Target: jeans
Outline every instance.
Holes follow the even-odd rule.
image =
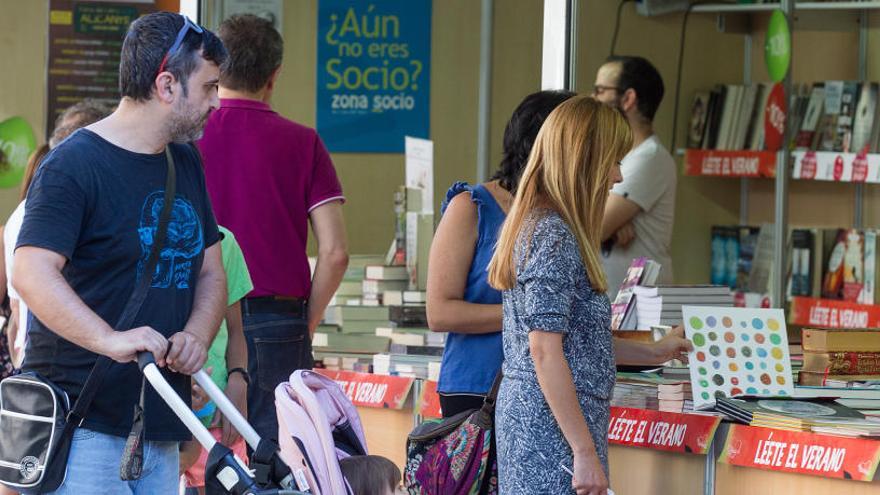
[[[123,482],[120,478],[120,463],[126,439],[82,428],[74,431],[67,467],[66,479],[60,488],[52,493],[58,495],[100,494],[104,495],[161,494],[177,494],[179,479],[179,459],[178,442],[166,441],[161,442],[147,441],[144,446],[143,474],[139,480]]]
[[[248,388],[248,419],[260,437],[278,441],[278,429],[274,391],[280,383],[288,381],[291,374],[298,369],[311,369],[313,365],[312,349],[306,320],[285,314],[263,313],[243,314],[243,325],[248,351],[248,373],[250,377],[250,384]]]

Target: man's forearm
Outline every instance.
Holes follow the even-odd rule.
[[[202,271],[199,276],[195,291],[194,304],[190,317],[183,330],[184,331],[195,336],[208,348],[216,335],[225,312],[227,293],[225,273],[221,270]]]
[[[32,313],[44,324],[61,337],[92,352],[103,354],[103,344],[108,336],[114,331],[112,327],[87,306],[72,289],[56,266],[34,260],[28,252],[22,252],[16,259],[14,285]]]
[[[319,254],[312,283],[308,309],[309,313],[308,317],[309,329],[313,332],[320,321],[329,302],[343,278],[348,265],[348,256],[344,251],[325,255]]]

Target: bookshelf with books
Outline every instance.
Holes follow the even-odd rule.
[[[867,70],[868,12],[877,8],[878,2],[834,2],[833,9],[820,2],[785,1],[742,5],[702,4],[693,7],[692,14],[717,15],[719,29],[745,38],[742,82],[727,81],[714,87],[705,87],[689,96],[683,95],[680,112],[691,110],[685,131],[684,174],[696,176],[740,178],[740,225],[768,224],[786,242],[772,248],[773,269],[779,282],[766,292],[776,307],[786,301],[787,286],[789,222],[800,225],[840,225],[846,228],[863,228],[865,201],[873,201],[873,193],[866,192],[864,184],[880,183],[880,124],[878,98],[877,74]],[[764,34],[773,10],[781,10],[788,15],[789,32],[798,32],[791,44],[792,68],[776,90],[783,90],[782,105],[788,109],[779,146],[771,146],[764,130],[773,127],[773,86],[765,82],[763,64]],[[835,38],[836,48],[827,48],[823,40]],[[823,186],[829,182],[843,183],[839,186]],[[813,56],[810,50],[822,52]],[[841,37],[853,42],[840,42]]]
[[[880,183],[880,120],[877,102],[878,74],[867,72],[868,9],[880,9],[880,2],[789,2],[696,4],[689,15],[717,15],[719,30],[745,36],[742,81],[726,81],[723,90],[702,79],[703,91],[683,95],[678,105],[684,176],[706,177],[705,187],[737,187],[736,181],[711,181],[722,177],[741,178],[739,222],[721,226],[711,237],[711,280],[688,278],[689,283],[713,283],[734,289],[734,303],[753,295],[753,304],[783,308],[791,301],[790,334],[800,340],[801,326],[817,319],[863,330],[870,326],[880,327],[880,307],[868,278],[876,279],[876,255],[868,252],[868,244],[876,241],[876,233],[866,228],[862,210],[875,193],[863,184]],[[752,426],[723,424],[709,441],[703,493],[871,493],[871,485],[846,480],[874,480],[880,443],[872,438],[851,438],[851,445],[841,439],[846,436],[877,435],[876,425],[859,423],[857,427],[801,422],[761,413]],[[762,83],[764,32],[772,11],[779,8],[789,16],[789,31],[803,30],[792,43],[792,66],[798,69],[782,81],[783,101],[790,111],[777,146],[770,146],[762,134],[765,120],[774,120],[768,101],[772,86]],[[808,376],[822,366],[841,373],[863,370],[866,374],[824,384],[837,385],[870,378],[880,358],[873,350],[807,350],[785,343],[794,373]],[[661,405],[685,411],[696,392],[684,386],[661,395],[657,386],[635,385],[619,376],[613,400],[619,408],[659,409]],[[684,458],[630,453],[611,440],[612,488],[623,490],[637,485],[628,482],[627,470],[615,470],[615,464],[650,466],[656,492],[664,492],[662,475],[655,477],[658,465],[684,473]],[[812,393],[841,397],[840,402],[856,411],[871,405],[868,391],[848,389],[831,392],[821,389]],[[816,87],[838,91],[829,113],[809,109],[811,101],[820,99],[824,108],[826,95],[812,95]],[[842,469],[825,469],[831,463],[821,457],[837,452],[845,448],[847,457],[859,461]],[[761,464],[750,466],[730,457],[732,453]],[[727,107],[713,90],[732,94]],[[838,243],[842,245],[839,263],[831,263]],[[769,453],[768,444],[782,452],[782,459]],[[793,454],[790,446],[799,442],[801,450]],[[820,40],[834,37],[828,48]],[[787,443],[788,433],[801,436]],[[713,71],[713,67],[699,67],[700,72]],[[809,426],[812,431],[788,431]],[[770,438],[756,433],[774,431]],[[755,432],[754,439],[741,432]],[[686,106],[696,110],[688,116]]]

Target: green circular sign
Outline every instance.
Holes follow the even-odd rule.
[[[15,187],[21,182],[28,160],[36,147],[36,139],[31,127],[23,117],[12,117],[0,123],[0,151],[2,151],[2,158],[0,158],[0,187],[4,188]]]
[[[779,82],[784,79],[790,67],[791,55],[791,38],[786,15],[780,10],[775,10],[771,16],[765,39],[765,61],[767,69],[771,79],[775,82]]]

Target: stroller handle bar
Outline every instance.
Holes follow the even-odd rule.
[[[256,450],[260,442],[260,436],[235,406],[204,370],[200,370],[192,376],[196,381],[214,402],[219,410],[223,413],[224,417],[230,420],[236,430],[240,433],[247,443],[252,449]]]
[[[138,354],[138,363],[142,372],[154,389],[161,397],[193,435],[198,442],[209,452],[217,442],[212,435],[172,387],[167,382],[156,365],[153,353],[143,352]]]
[[[252,449],[256,450],[260,441],[260,436],[232,403],[225,394],[213,381],[204,370],[200,370],[192,376],[227,419],[231,421],[236,430],[240,433],[247,443]],[[138,363],[142,372],[145,372],[146,367],[151,364],[155,364],[154,356],[148,352],[143,352],[138,354]],[[206,446],[207,451],[211,449]]]

